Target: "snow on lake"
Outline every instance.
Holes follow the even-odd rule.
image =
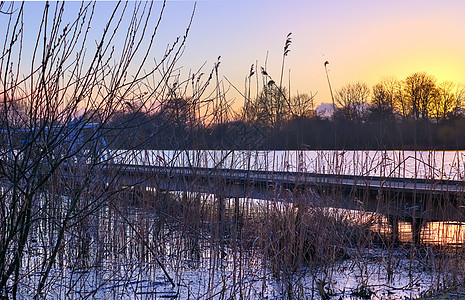
[[[181,151],[167,150],[147,150],[133,151],[117,150],[112,153],[113,160],[118,163],[160,166],[187,167],[216,168],[268,171],[303,172],[326,174],[412,178],[455,180],[463,180],[465,176],[465,151],[344,151],[340,150],[322,151],[255,151],[199,150],[185,150]]]

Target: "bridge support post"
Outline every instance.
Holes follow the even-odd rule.
[[[386,218],[388,218],[388,222],[391,227],[391,240],[394,245],[398,244],[399,240],[399,220],[397,216],[390,215]]]
[[[218,230],[217,228],[218,234],[218,240],[220,248],[221,253],[225,252],[224,251],[224,247],[225,223],[224,225],[225,219],[225,197],[220,195],[216,195],[217,200],[218,202],[218,206],[217,211],[218,209],[218,217],[217,215],[218,221]]]
[[[242,221],[241,223],[240,208],[240,204],[239,197],[235,197],[234,200],[234,219],[237,233],[238,232],[239,232],[241,225]]]
[[[412,218],[411,223],[412,238],[412,242],[416,247],[416,245],[420,245],[421,241],[421,231],[423,224],[423,219],[419,218]]]

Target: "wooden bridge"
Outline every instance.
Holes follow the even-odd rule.
[[[359,209],[397,216],[404,219],[450,220],[465,220],[465,182],[463,181],[363,176],[305,173],[257,171],[251,170],[151,166],[129,165],[116,165],[117,172],[123,185],[150,187],[161,190],[201,192],[211,194],[224,198],[252,198],[293,202],[304,201],[315,204],[323,204],[328,206],[352,209]]]

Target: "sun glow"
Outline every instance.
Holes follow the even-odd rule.
[[[461,84],[465,83],[465,79],[463,70],[465,70],[465,59],[456,53],[449,51],[440,52],[430,51],[413,51],[409,53],[399,53],[388,56],[383,60],[381,59],[377,61],[373,60],[371,65],[368,65],[361,73],[361,77],[370,78],[374,81],[369,83],[375,83],[385,77],[392,76],[399,80],[403,80],[408,76],[416,72],[424,72],[435,77],[438,83],[446,81],[451,81],[457,84]]]

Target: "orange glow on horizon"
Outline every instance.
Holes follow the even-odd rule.
[[[465,83],[464,71],[465,69],[465,60],[457,54],[453,53],[437,53],[419,52],[396,57],[392,57],[383,62],[381,62],[374,64],[373,68],[368,68],[367,73],[364,77],[371,77],[368,73],[379,74],[375,80],[380,80],[385,77],[393,76],[399,80],[403,80],[408,76],[416,72],[424,72],[435,77],[438,83],[446,81],[451,81],[457,84]],[[385,75],[381,74],[380,70],[386,73]]]

